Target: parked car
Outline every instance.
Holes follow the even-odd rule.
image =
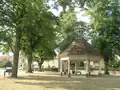
[[[5,67],[4,73],[4,77],[5,76],[7,72],[9,75],[12,73],[12,67]]]

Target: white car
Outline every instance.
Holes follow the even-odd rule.
[[[12,67],[5,67],[5,72],[12,72]]]

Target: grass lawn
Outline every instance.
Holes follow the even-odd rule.
[[[31,75],[18,77],[18,79],[5,78],[1,78],[0,81],[0,90],[120,90],[120,77],[116,76],[109,76],[93,77],[72,77],[72,78],[56,76],[49,76],[45,75],[47,76],[33,75],[35,74]]]

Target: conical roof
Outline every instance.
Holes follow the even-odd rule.
[[[97,49],[93,48],[91,44],[87,42],[84,38],[80,39],[77,39],[72,42],[67,49],[63,51],[60,55],[61,56],[74,55],[85,55],[83,54],[91,55],[100,56],[100,53]]]

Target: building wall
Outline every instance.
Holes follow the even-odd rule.
[[[44,62],[42,66],[45,68],[48,68],[50,65],[50,67],[54,67],[58,68],[58,60],[56,59],[52,60],[50,60],[44,61]]]

